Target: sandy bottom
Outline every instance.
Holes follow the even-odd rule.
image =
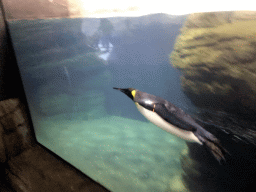
[[[35,121],[34,127],[38,141],[96,181],[100,183],[113,192],[156,191],[162,192],[169,191],[175,191],[179,192],[184,190],[180,177],[182,170],[180,166],[179,157],[181,152],[186,146],[184,141],[164,131],[152,124],[117,116],[108,116],[100,119],[85,121],[77,119],[75,120],[65,120],[61,117],[47,118]]]

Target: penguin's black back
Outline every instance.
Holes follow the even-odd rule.
[[[196,122],[191,116],[187,114],[181,109],[175,106],[175,105],[168,101],[160,97],[143,92],[137,90],[135,95],[134,102],[136,102],[147,109],[153,111],[153,109],[160,116],[168,122],[184,130],[191,131],[195,131],[198,129],[202,129],[202,127],[196,123]]]
[[[147,101],[149,100],[153,103],[159,103],[164,104],[171,103],[167,101],[160,97],[146,93],[147,92],[138,91],[137,89],[136,94],[134,100],[134,102],[142,103]]]

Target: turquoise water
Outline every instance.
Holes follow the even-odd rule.
[[[117,116],[108,116],[98,119],[92,119],[88,121],[77,120],[71,121],[65,120],[61,117],[44,118],[36,121],[36,133],[38,141],[51,150],[86,174],[112,191],[184,191],[181,181],[181,175],[182,171],[179,160],[180,154],[186,147],[185,142],[169,134],[150,123],[130,119]]]

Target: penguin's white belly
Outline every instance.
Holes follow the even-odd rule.
[[[186,131],[175,126],[167,122],[163,119],[156,113],[147,109],[146,109],[135,102],[135,104],[138,109],[150,122],[154,124],[160,128],[164,130],[181,138],[190,142],[196,142],[200,144],[202,144],[196,136],[190,131]]]

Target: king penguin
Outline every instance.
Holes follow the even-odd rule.
[[[187,141],[197,143],[201,145],[205,145],[208,149],[219,162],[225,161],[225,154],[228,152],[221,146],[219,141],[214,135],[207,131],[194,120],[191,116],[187,114],[181,109],[176,106],[170,102],[160,97],[143,92],[133,88],[116,88],[112,88],[118,90],[125,94],[131,99],[133,100],[137,108],[142,115],[146,117],[149,121],[157,126],[162,129]]]

